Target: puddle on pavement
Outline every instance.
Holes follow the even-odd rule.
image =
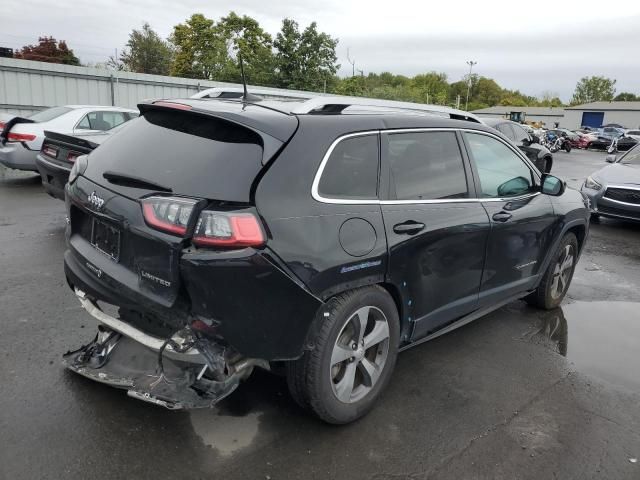
[[[261,412],[249,413],[243,416],[221,415],[217,408],[211,409],[200,409],[189,412],[191,423],[196,434],[200,437],[204,444],[215,449],[223,456],[230,456],[238,451],[251,445],[258,433]]]
[[[558,309],[540,315],[542,322],[531,338],[542,336],[551,342],[554,349],[574,365],[576,370],[604,381],[640,393],[640,303],[602,301],[600,302],[576,302],[564,304]]]

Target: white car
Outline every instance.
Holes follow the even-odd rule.
[[[106,131],[138,116],[138,110],[108,106],[66,105],[47,109],[36,113],[26,118],[5,116],[6,120],[0,120],[0,163],[7,167],[20,170],[37,171],[36,162],[36,157],[40,150],[45,137],[44,130],[69,134],[100,132]]]
[[[625,131],[625,136],[630,137],[640,142],[640,129],[630,129]]]

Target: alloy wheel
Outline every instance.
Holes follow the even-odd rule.
[[[553,278],[551,286],[551,296],[555,301],[562,296],[568,288],[575,260],[575,253],[572,245],[566,245],[563,250],[553,270]]]
[[[338,335],[332,351],[330,365],[330,376],[333,392],[337,399],[344,403],[354,403],[362,399],[374,388],[382,373],[389,354],[389,344],[390,334],[388,320],[381,310],[372,306],[366,306],[359,309],[348,318]]]

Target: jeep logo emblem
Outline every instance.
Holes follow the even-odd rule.
[[[101,209],[104,204],[104,199],[103,199],[97,195],[95,191],[93,191],[87,198],[88,202],[92,205],[97,209]]]

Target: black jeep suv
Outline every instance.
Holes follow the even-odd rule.
[[[90,378],[128,390],[128,395],[170,408],[208,407],[228,394],[257,367],[285,373],[295,401],[329,423],[347,423],[367,413],[390,379],[399,351],[456,328],[518,298],[544,309],[556,308],[565,295],[588,232],[589,213],[583,196],[552,175],[543,175],[506,137],[457,111],[412,112],[360,107],[354,111],[340,99],[326,98],[320,102],[256,103],[222,99],[162,101],[140,105],[141,116],[98,149],[75,162],[66,189],[68,219],[65,269],[67,280],[86,310],[99,321],[99,331],[91,343],[63,357],[66,367]]]

